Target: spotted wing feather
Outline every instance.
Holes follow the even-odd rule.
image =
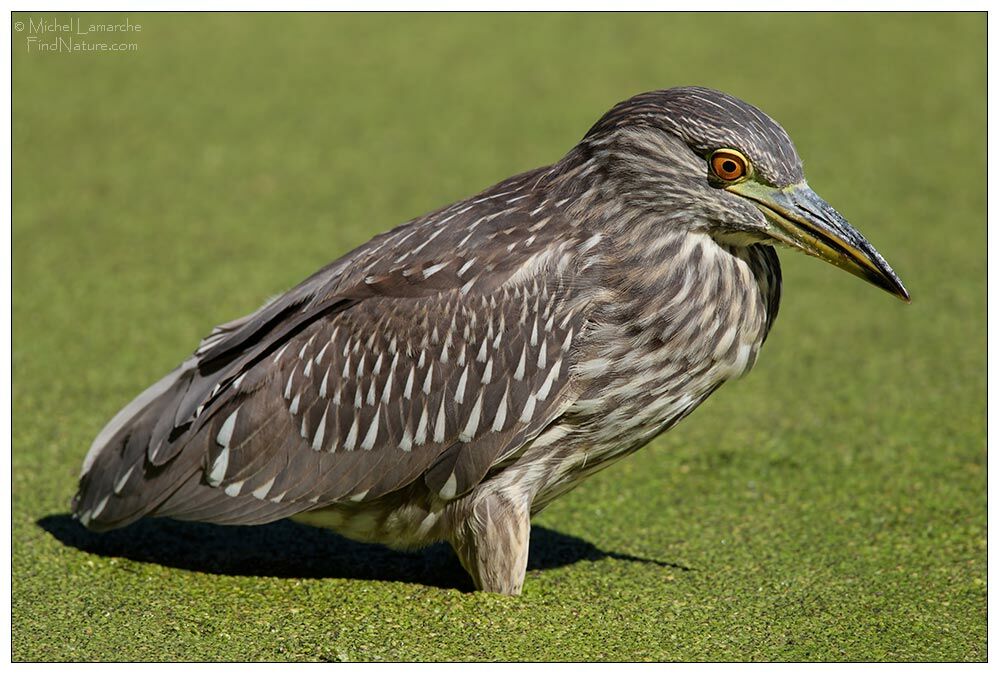
[[[569,393],[567,360],[584,321],[570,253],[576,241],[561,238],[558,204],[531,190],[543,169],[508,180],[473,198],[412,221],[371,240],[249,316],[218,327],[184,364],[126,407],[95,440],[84,465],[73,511],[92,529],[114,528],[148,514],[231,523],[257,523],[344,498],[374,498],[424,476],[427,486],[444,496],[462,493],[482,479],[489,467],[539,432],[563,407]]]
[[[454,498],[476,485],[494,463],[542,430],[565,405],[568,393],[568,357],[582,318],[569,312],[564,286],[550,288],[536,285],[502,287],[489,296],[463,297],[458,289],[432,298],[371,298],[296,336],[276,357],[261,387],[243,396],[234,396],[218,415],[232,420],[232,428],[209,449],[205,470],[219,488],[281,503],[297,501],[307,508],[343,500],[370,500],[400,488],[422,475],[428,487],[443,498]]]

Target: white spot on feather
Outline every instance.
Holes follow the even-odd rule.
[[[317,365],[321,365],[322,360],[325,353],[330,344],[328,341],[314,359],[314,363]]]
[[[253,496],[259,499],[264,499],[270,491],[274,484],[276,478],[272,476],[272,478],[251,493]]]
[[[379,424],[380,408],[379,406],[376,410],[368,431],[361,445],[362,449],[368,450],[372,449],[377,438]]]
[[[527,348],[526,343],[522,351],[521,357],[516,370],[514,374],[514,379],[518,381],[522,380],[525,374],[526,364],[526,356]]]
[[[505,425],[507,410],[507,406],[508,388],[504,392],[502,399],[498,405],[496,415],[492,427],[492,431],[497,432],[501,431]]]
[[[240,408],[238,408],[229,415],[223,423],[216,438],[218,444],[227,450],[229,448],[234,429],[237,416]]]
[[[446,500],[453,499],[456,493],[457,487],[457,479],[455,473],[452,472],[445,484],[441,489],[439,493],[441,499]]]
[[[218,486],[224,477],[228,462],[229,454],[229,448],[224,448],[222,452],[217,456],[207,477],[209,484],[213,486]]]
[[[551,216],[546,216],[548,217],[543,218],[527,229],[530,232],[535,232],[541,229],[547,225],[551,218]]]
[[[135,470],[135,466],[134,465],[129,468],[127,472],[116,481],[114,485],[113,490],[115,494],[120,494],[128,480]]]
[[[436,443],[440,443],[444,441],[446,419],[445,418],[445,398],[442,396],[441,404],[439,410],[434,430],[434,440]]]
[[[459,404],[463,403],[465,389],[467,381],[469,366],[466,365],[458,382],[454,396],[454,400]]]
[[[285,344],[277,353],[274,357],[273,360],[274,363],[277,363],[288,347],[288,344]]]
[[[328,405],[318,425],[315,436],[312,443],[312,449],[316,451],[321,450],[325,433],[325,429],[328,411]]]
[[[102,513],[106,506],[109,501],[110,493],[102,498],[98,503],[93,510],[90,516],[93,519],[98,517]]]
[[[463,442],[468,442],[473,438],[478,427],[481,415],[483,398],[481,391],[471,412],[465,427],[459,435],[459,440]]]
[[[391,394],[391,390],[393,382],[394,374],[394,366],[389,372],[387,377],[383,391],[380,399],[383,404],[388,404],[390,400]]]
[[[570,328],[560,348],[564,352],[568,350],[571,344],[573,335],[573,330],[574,329]]]
[[[554,381],[556,380],[560,372],[562,361],[560,358],[555,363],[551,369],[545,381],[539,390],[537,396],[538,399],[543,401],[547,399]]]
[[[425,279],[435,274],[444,268],[450,263],[444,262],[430,266],[423,270],[423,276]]]
[[[404,398],[409,399],[411,398],[412,391],[414,380],[415,372],[415,368],[411,366],[411,368],[405,384],[404,393],[403,391]]]
[[[528,398],[523,411],[520,417],[520,421],[525,423],[530,421],[535,411],[536,401],[536,396],[532,392]]]
[[[325,398],[327,393],[328,379],[329,378],[330,366],[328,366],[326,370],[320,386],[319,393],[320,397]]]
[[[356,443],[358,432],[358,416],[355,415],[343,447],[348,450],[353,450]]]
[[[431,389],[433,369],[433,363],[431,363],[428,369],[426,377],[423,385],[423,389],[424,394],[429,394]]]
[[[412,450],[413,442],[412,437],[408,425],[404,429],[403,436],[400,442],[399,447],[402,451],[408,452]]]
[[[424,405],[420,419],[418,423],[416,433],[414,439],[414,444],[418,446],[423,444],[426,440],[427,435],[428,415],[428,411],[426,405]]]

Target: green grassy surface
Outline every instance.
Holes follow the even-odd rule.
[[[986,656],[985,233],[985,17],[979,15],[461,15],[185,16],[132,14],[139,52],[116,54],[26,53],[23,33],[14,33],[13,368],[13,657],[18,660],[229,659],[379,660],[441,659],[754,660],[983,660]],[[86,534],[66,517],[81,459],[101,425],[137,392],[183,359],[214,324],[245,313],[373,234],[513,174],[558,159],[609,106],[635,92],[681,84],[701,84],[726,90],[763,107],[794,137],[812,186],[863,231],[893,264],[913,294],[911,306],[811,258],[784,252],[785,294],[780,317],[752,375],[721,390],[679,427],[587,482],[536,518],[535,552],[522,598],[473,594],[447,550],[406,555],[349,543],[327,532],[288,523],[233,529],[155,521],[101,538]]]

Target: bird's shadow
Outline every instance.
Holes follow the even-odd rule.
[[[465,591],[473,590],[472,583],[448,545],[439,544],[414,552],[401,552],[379,545],[355,542],[330,531],[285,520],[262,526],[225,526],[154,518],[141,520],[125,528],[98,534],[89,531],[67,514],[54,514],[39,519],[36,523],[62,543],[90,553],[206,573],[243,576],[267,576],[287,578],[341,578],[405,582]],[[541,570],[560,567],[586,560],[595,561],[610,558],[690,571],[683,565],[602,550],[585,540],[540,526],[533,526],[531,535],[528,570]]]

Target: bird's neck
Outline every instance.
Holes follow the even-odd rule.
[[[780,290],[780,272],[778,260],[772,248],[762,245],[735,245],[719,242],[703,232],[668,230],[644,240],[608,237],[607,262],[603,267],[605,282],[617,299],[613,306],[617,321],[626,321],[640,329],[649,329],[646,337],[663,343],[678,337],[695,343],[697,332],[723,331],[733,326],[742,334],[764,338],[776,313]]]

